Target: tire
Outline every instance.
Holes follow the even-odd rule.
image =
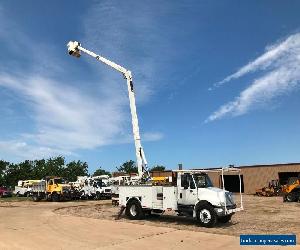
[[[228,223],[231,219],[232,215],[227,215],[223,217],[219,217],[218,220],[220,223]]]
[[[40,201],[40,199],[38,195],[37,194],[33,194],[32,198],[34,202],[36,202]]]
[[[217,221],[217,215],[214,209],[211,205],[207,203],[208,204],[203,204],[199,205],[196,211],[197,219],[198,220],[200,225],[204,227],[209,227],[207,228],[213,227],[216,225]]]
[[[59,202],[60,201],[60,197],[59,194],[55,193],[54,192],[51,196],[52,201],[55,202]]]
[[[286,201],[291,202],[297,201],[296,200],[296,198],[294,194],[292,193],[290,193],[286,195]]]
[[[94,198],[96,200],[101,200],[102,198],[102,197],[100,192],[96,192],[96,194]]]
[[[131,199],[133,200],[129,200],[126,206],[126,209],[125,213],[127,217],[132,220],[136,220],[143,219],[145,215],[140,203],[140,202],[135,199]]]

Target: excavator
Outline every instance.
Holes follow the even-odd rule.
[[[282,186],[283,197],[283,201],[286,202],[291,202],[300,201],[300,175],[297,177],[290,177],[288,180],[287,184]]]

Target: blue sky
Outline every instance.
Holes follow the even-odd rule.
[[[181,162],[186,168],[223,166],[228,164],[243,165],[271,163],[300,162],[300,118],[299,114],[300,98],[300,29],[299,1],[221,1],[129,1],[52,1],[47,3],[39,1],[0,1],[0,111],[1,115],[0,132],[0,158],[16,162],[27,159],[64,155],[69,160],[80,159],[89,163],[90,171],[100,166],[111,171],[126,160],[135,159],[134,147],[131,132],[131,120],[125,82],[120,74],[86,56],[76,59],[66,55],[66,43],[70,40],[78,40],[87,48],[117,62],[133,72],[143,145],[149,165],[161,164],[172,170]]]

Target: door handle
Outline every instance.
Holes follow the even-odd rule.
[[[191,194],[193,191],[194,190],[190,190]]]

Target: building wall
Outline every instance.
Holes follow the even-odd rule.
[[[241,175],[243,175],[244,187],[244,193],[249,194],[254,194],[256,189],[261,188],[267,185],[269,181],[275,179],[279,179],[278,172],[300,172],[300,163],[298,164],[288,164],[266,165],[262,165],[250,166],[240,167],[241,171]],[[218,187],[221,185],[220,180],[220,173],[208,173],[213,182],[214,186]]]

